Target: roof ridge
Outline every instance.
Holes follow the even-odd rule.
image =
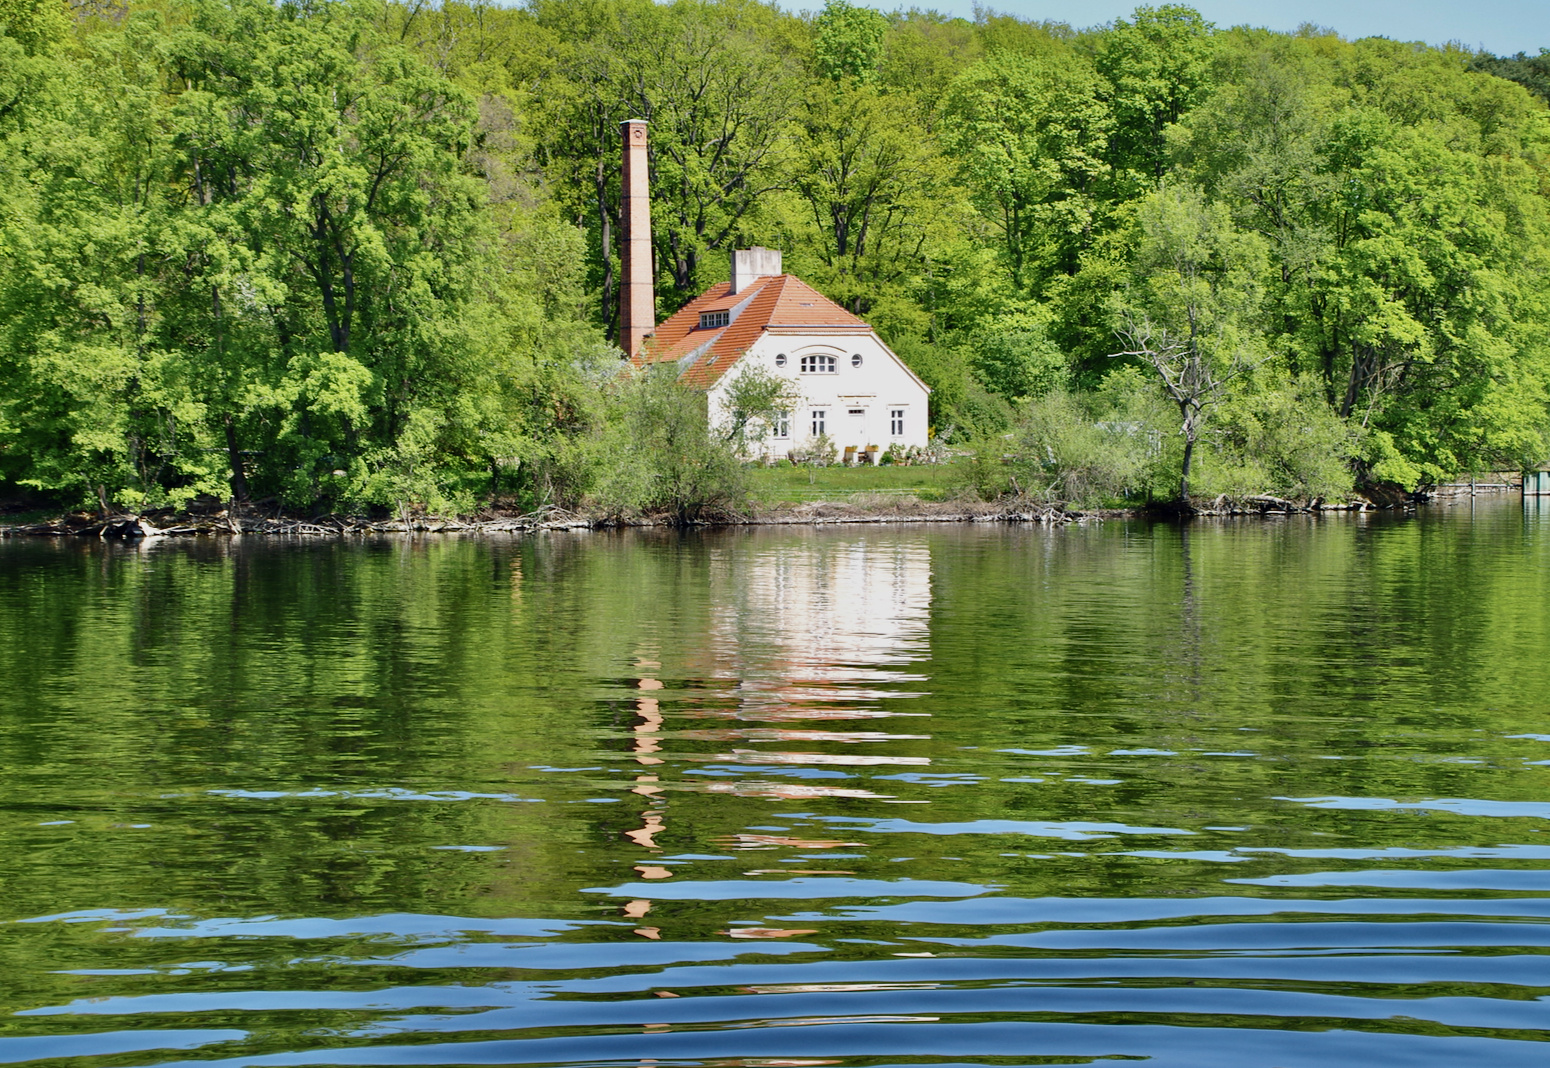
[[[734,294],[729,281],[715,283],[663,321],[649,337],[634,361],[637,365],[676,362],[680,365],[679,378],[684,384],[703,389],[712,388],[765,332],[799,329],[849,334],[873,329],[866,322],[795,274],[784,273],[756,278]],[[741,309],[724,327],[700,326],[702,312],[730,310]]]

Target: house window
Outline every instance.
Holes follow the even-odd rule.
[[[865,409],[856,408],[848,409],[848,414],[851,416],[865,416]]]
[[[863,362],[863,358],[861,354],[857,353],[852,355],[851,360],[851,365],[858,368],[862,366]]]
[[[837,361],[834,356],[822,354],[803,356],[801,360],[801,373],[835,373],[837,369]]]
[[[905,411],[902,409],[892,409],[890,412],[890,434],[894,437],[900,437],[904,435],[904,425]]]
[[[811,434],[815,437],[825,434],[826,430],[825,418],[826,414],[825,410],[812,410],[811,415]]]
[[[780,439],[790,438],[790,411],[780,411],[775,414],[773,425],[773,437]]]
[[[719,328],[727,326],[730,320],[730,311],[701,312],[700,319],[700,328]]]
[[[775,355],[774,362],[777,367],[784,367],[787,363],[787,355],[783,353]]]

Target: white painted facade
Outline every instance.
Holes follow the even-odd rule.
[[[862,451],[874,445],[880,454],[889,449],[928,445],[928,387],[872,332],[825,333],[822,326],[806,333],[793,328],[767,329],[707,393],[711,425],[725,424],[729,415],[725,401],[730,385],[744,368],[753,366],[790,381],[801,399],[780,426],[752,428],[749,436],[762,456],[778,459],[825,433],[843,458],[847,446]]]

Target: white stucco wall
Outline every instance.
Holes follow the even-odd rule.
[[[891,446],[925,446],[928,442],[928,388],[873,334],[830,336],[765,333],[709,392],[709,414],[713,424],[725,422],[727,415],[724,399],[729,385],[744,367],[755,366],[791,381],[802,400],[790,413],[788,437],[766,436],[762,452],[776,458],[814,438],[814,413],[822,412],[822,427],[841,454],[848,445],[860,450],[872,444],[885,451]],[[802,356],[834,356],[835,372],[802,372]],[[895,413],[902,413],[902,433],[894,433]],[[784,354],[784,367],[777,361]]]

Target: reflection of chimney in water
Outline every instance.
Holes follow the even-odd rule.
[[[632,792],[647,798],[650,806],[641,814],[641,826],[624,832],[626,838],[653,852],[661,852],[654,837],[665,830],[666,802],[657,775],[644,774],[637,776]],[[642,721],[634,727],[636,760],[643,765],[661,765],[662,758],[650,755],[660,751],[659,733],[664,722],[657,699],[643,696],[637,699],[637,711]],[[636,864],[633,868],[643,880],[672,878],[672,871],[660,865]],[[623,909],[623,916],[632,919],[642,919],[653,905],[649,898],[630,901]],[[664,683],[655,678],[641,677],[636,684],[641,691],[661,691]],[[660,928],[652,926],[641,926],[633,932],[639,936],[654,940],[660,938]],[[635,666],[642,668],[660,668],[659,662],[639,658]]]
[[[644,338],[653,333],[655,328],[647,141],[647,123],[643,120],[628,120],[621,123],[622,143],[621,201],[622,251],[620,302],[619,344],[629,358],[639,353]]]

